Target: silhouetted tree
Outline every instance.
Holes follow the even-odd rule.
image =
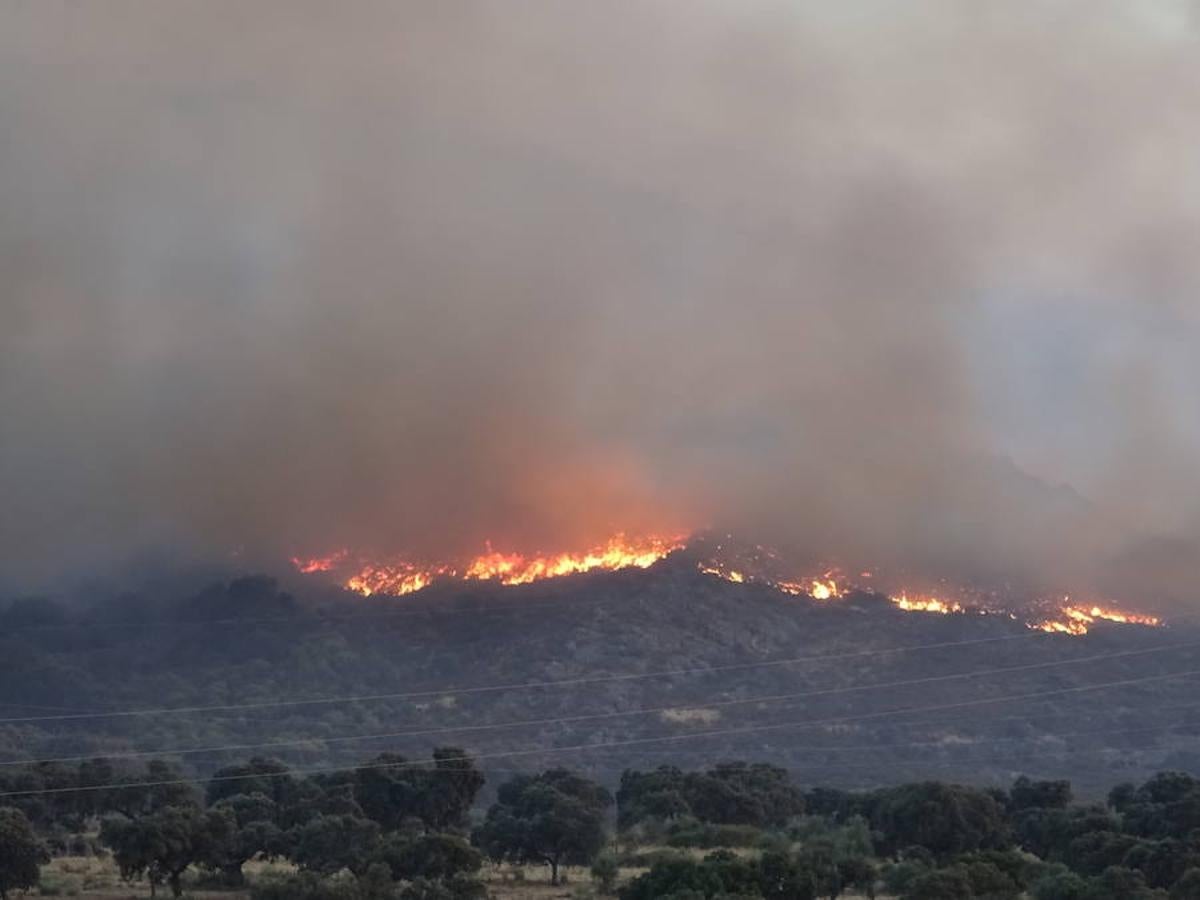
[[[43,843],[38,839],[25,815],[19,810],[12,808],[0,808],[0,900],[7,900],[9,891],[30,889],[39,882],[40,866],[50,861]]]
[[[234,836],[236,826],[228,810],[202,810],[194,806],[164,808],[155,813],[132,819],[114,817],[105,821],[100,836],[102,842],[111,848],[122,877],[129,879],[145,874],[150,884],[153,897],[157,885],[166,882],[176,897],[182,894],[181,876],[191,864],[219,867],[228,841]]]
[[[519,776],[500,787],[497,802],[490,808],[485,821],[475,834],[475,841],[491,858],[520,862],[539,862],[551,867],[551,884],[558,884],[559,866],[564,863],[588,864],[603,846],[605,838],[604,816],[613,799],[604,788],[585,778],[563,769],[554,769],[535,776]]]

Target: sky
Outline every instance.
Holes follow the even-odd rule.
[[[1200,513],[1195,463],[1200,445],[1200,229],[1200,45],[1196,5],[1182,2],[624,2],[309,2],[0,0],[0,582],[24,590],[109,566],[153,546],[250,562],[347,545],[370,553],[457,554],[490,541],[519,549],[571,549],[612,533],[718,527],[823,555],[1108,588],[1157,604],[1196,604]]]

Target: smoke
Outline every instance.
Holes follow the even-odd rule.
[[[456,552],[491,538],[508,546],[558,548],[620,530],[731,527],[820,554],[999,572],[1040,582],[1123,580],[1156,601],[1190,596],[1200,529],[1196,495],[1200,188],[1193,156],[1200,137],[1200,48],[1190,5],[1059,0],[1024,4],[872,3],[234,2],[3,2],[0,57],[0,569],[29,583],[160,543],[251,557],[348,545],[373,551]],[[1137,561],[1151,560],[1171,577],[1153,583]]]

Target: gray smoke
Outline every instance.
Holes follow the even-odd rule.
[[[1011,4],[912,2],[320,2],[0,0],[0,563],[7,579],[30,584],[160,543],[255,556],[349,545],[373,551],[456,552],[490,538],[506,545],[559,548],[613,531],[719,525],[833,556],[1000,572],[1045,583],[1121,583],[1157,602],[1192,597],[1200,541],[1199,254],[1200,40],[1190,4],[1060,0]]]

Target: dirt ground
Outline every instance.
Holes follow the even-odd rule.
[[[30,897],[46,896],[71,897],[77,900],[143,900],[150,897],[149,886],[143,881],[123,882],[110,859],[91,857],[58,857],[43,869],[42,887],[28,893]],[[562,870],[567,883],[557,886],[549,885],[549,870],[543,867],[487,866],[483,874],[490,896],[499,900],[550,900],[554,898],[578,898],[578,888],[592,885],[587,868],[567,867]],[[196,900],[248,900],[248,892],[206,889],[193,883],[187,885],[186,897]],[[252,881],[270,872],[287,871],[287,865],[251,863],[246,866],[247,878]],[[169,889],[161,887],[157,896],[166,900],[170,897]],[[623,878],[634,877],[639,870],[630,870],[622,872]]]

